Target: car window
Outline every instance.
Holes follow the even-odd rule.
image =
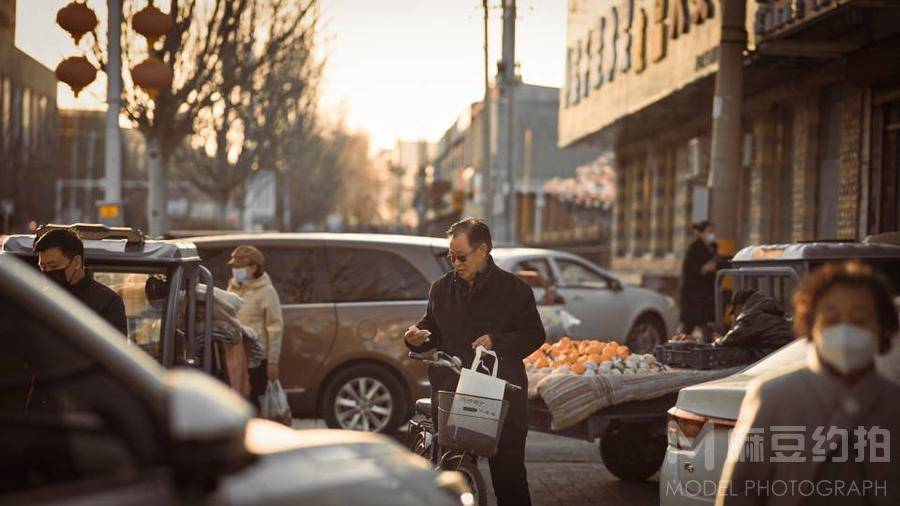
[[[519,262],[513,269],[514,272],[523,271],[536,271],[545,279],[552,282],[554,279],[549,263],[546,259],[536,258]]]
[[[72,344],[69,335],[65,339],[38,318],[29,315],[28,309],[0,300],[0,342],[4,342],[4,351],[0,356],[0,449],[0,504],[6,495],[91,480],[127,478],[139,474],[141,469],[160,461],[162,454],[161,436],[151,421],[153,417],[139,398],[98,363]]]
[[[129,342],[136,345],[157,360],[161,359],[160,346],[160,335],[164,325],[166,302],[167,298],[150,301],[147,296],[148,292],[148,282],[151,287],[155,284],[165,287],[169,278],[162,272],[117,272],[109,271],[101,269],[93,271],[94,279],[115,291],[124,301],[128,330],[127,338]],[[163,296],[167,295],[164,288]]]
[[[316,270],[320,267],[317,261],[317,249],[308,247],[289,248],[285,247],[260,247],[266,259],[266,270],[269,274],[278,293],[282,304],[307,304],[328,302],[328,296],[324,287],[316,282]]]
[[[572,286],[596,288],[608,288],[608,280],[583,264],[571,260],[556,258],[557,266],[560,272],[560,281],[563,286]]]
[[[321,267],[317,263],[318,248],[304,247],[259,247],[266,260],[266,270],[273,282],[282,304],[307,304],[328,302],[327,288],[316,282],[316,269]],[[233,247],[226,248],[200,248],[202,262],[212,273],[216,286],[227,288],[231,275],[231,271],[227,264]]]
[[[428,300],[429,283],[421,273],[407,261],[398,255],[381,250],[345,248],[329,248],[327,251],[334,302],[356,302]]]

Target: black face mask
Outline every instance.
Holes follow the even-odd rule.
[[[71,261],[64,267],[58,269],[43,271],[43,274],[51,280],[60,286],[66,289],[69,289],[70,285],[66,271],[71,264],[73,260],[69,260]]]

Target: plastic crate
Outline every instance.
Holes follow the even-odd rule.
[[[752,363],[756,360],[753,353],[747,349],[735,347],[715,347],[709,344],[686,342],[673,342],[655,346],[653,353],[657,360],[666,365],[679,368],[704,370],[728,368]]]

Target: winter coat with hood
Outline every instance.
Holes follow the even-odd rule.
[[[714,343],[718,346],[723,346],[747,348],[754,351],[758,359],[766,355],[792,341],[794,337],[790,324],[785,317],[784,311],[776,300],[771,297],[757,291],[747,299],[731,330]]]
[[[229,281],[228,291],[236,294],[242,298],[244,302],[237,315],[241,323],[251,329],[259,336],[269,364],[278,364],[282,345],[283,327],[283,319],[280,300],[268,274],[264,272],[260,277],[248,279],[238,285],[233,279]]]

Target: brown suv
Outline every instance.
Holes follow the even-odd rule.
[[[266,257],[266,268],[280,296],[285,318],[285,330],[280,363],[281,379],[295,416],[324,418],[329,427],[390,433],[407,419],[413,408],[413,399],[430,395],[426,371],[420,362],[409,360],[402,338],[405,329],[424,314],[430,284],[450,268],[446,261],[447,240],[387,235],[302,233],[298,234],[262,234],[226,235],[190,238],[196,245],[204,265],[212,272],[217,286],[226,287],[230,271],[226,264],[231,251],[238,245],[251,244],[260,249]]]

